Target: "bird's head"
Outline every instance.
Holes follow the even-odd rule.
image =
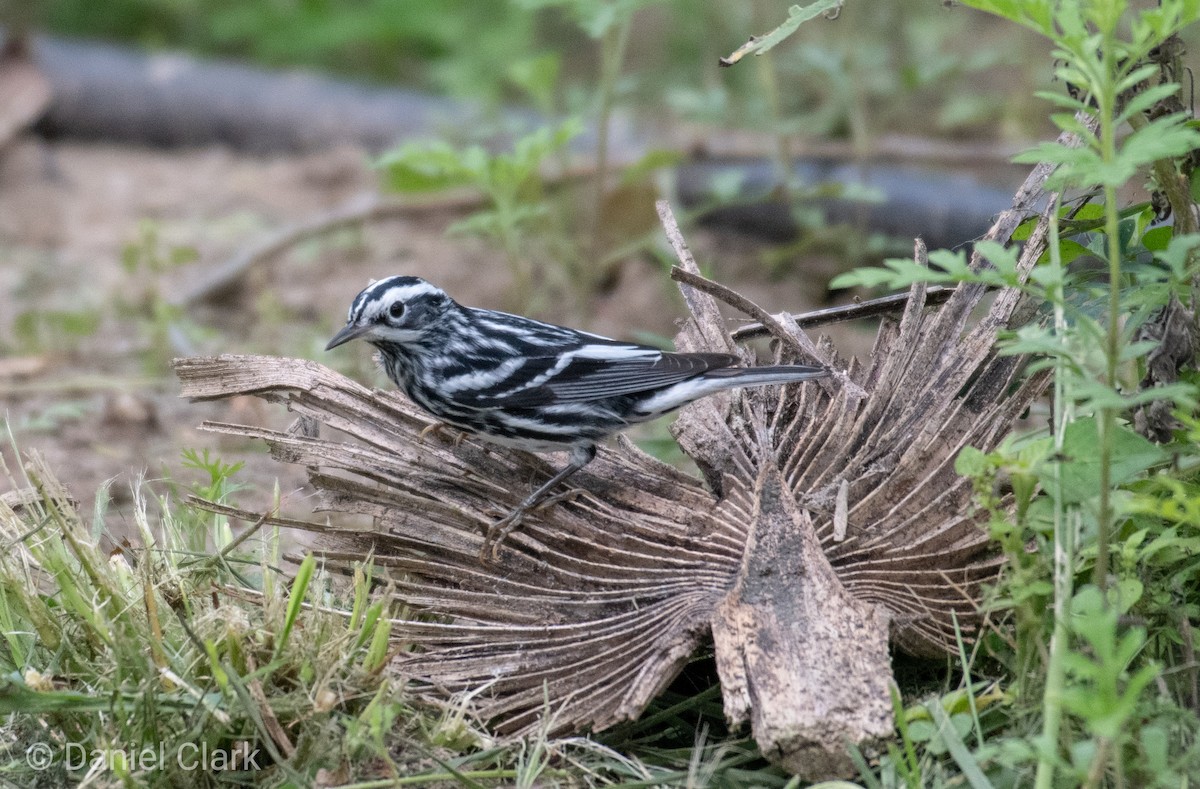
[[[328,343],[325,350],[329,350],[355,339],[363,339],[374,344],[390,344],[403,345],[420,341],[454,303],[444,291],[419,278],[410,276],[394,276],[369,284],[354,300],[349,310],[346,324]]]

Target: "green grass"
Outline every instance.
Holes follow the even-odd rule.
[[[17,785],[66,784],[94,770],[106,781],[131,785],[234,785],[262,775],[306,785],[319,769],[413,772],[393,759],[392,723],[398,718],[419,716],[405,704],[401,682],[382,671],[389,649],[386,637],[391,604],[372,595],[369,562],[360,566],[351,582],[337,584],[306,559],[293,581],[280,572],[278,534],[270,533],[235,543],[225,522],[164,498],[155,499],[145,483],[135,486],[133,512],[138,545],[102,550],[104,496],[88,524],[36,455],[29,457],[19,487],[37,492],[18,512],[0,505],[0,525],[6,549],[0,563],[3,682],[0,700],[8,749],[3,775]],[[213,474],[203,493],[219,492],[235,469],[203,455],[193,458]],[[196,771],[200,762],[232,769]]]
[[[391,617],[404,614],[365,556],[350,578],[330,577],[310,554],[296,566],[281,562],[284,543],[277,532],[246,523],[237,535],[225,519],[181,502],[184,492],[222,502],[237,493],[238,468],[205,453],[187,452],[183,466],[201,479],[177,494],[155,495],[144,481],[134,487],[132,513],[138,544],[106,549],[107,497],[102,493],[89,522],[33,452],[20,473],[7,472],[14,489],[32,492],[16,510],[0,503],[0,634],[0,729],[5,747],[0,777],[16,786],[65,786],[89,778],[105,786],[308,786],[321,779],[344,787],[423,786],[443,782],[467,786],[573,784],[628,786],[675,785],[783,786],[787,777],[766,764],[747,739],[724,731],[711,659],[697,663],[638,721],[596,740],[583,737],[496,742],[468,712],[468,700],[420,701],[406,691],[404,679],[386,670],[396,645],[388,639]]]

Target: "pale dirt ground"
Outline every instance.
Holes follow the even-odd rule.
[[[289,415],[255,400],[194,404],[181,401],[167,361],[179,353],[156,336],[145,313],[154,293],[170,298],[210,268],[273,230],[329,210],[375,187],[375,177],[363,152],[344,150],[301,156],[250,157],[219,149],[164,151],[105,145],[45,141],[27,137],[0,151],[0,415],[8,420],[21,451],[41,451],[88,513],[98,488],[107,480],[115,501],[107,521],[120,533],[128,519],[131,484],[141,476],[186,485],[201,481],[201,474],[181,466],[183,448],[214,449],[225,461],[247,460],[241,480],[251,486],[236,499],[245,506],[267,503],[276,478],[293,515],[308,514],[303,471],[273,463],[260,446],[233,443],[195,429],[205,419],[285,427]],[[413,213],[303,244],[252,271],[232,298],[186,311],[185,323],[205,330],[191,341],[191,353],[251,352],[310,357],[377,384],[366,345],[324,354],[322,345],[343,320],[349,301],[368,280],[396,273],[418,274],[438,283],[465,304],[510,307],[509,270],[498,253],[479,240],[446,237],[444,228],[459,216],[448,210]],[[609,289],[593,297],[583,318],[553,300],[537,316],[618,337],[635,338],[640,331],[671,337],[684,308],[661,266],[644,257],[627,260]],[[688,236],[702,264],[711,264],[716,276],[772,310],[820,307],[829,265],[815,260],[818,276],[771,279],[758,267],[758,248],[748,240],[690,230]],[[175,248],[194,248],[197,259],[156,275],[122,267],[123,249],[136,242],[148,222],[157,234],[162,257]],[[46,336],[32,345],[19,329],[31,316],[59,310],[93,317],[97,328],[81,336]],[[871,339],[869,331],[842,328],[835,337],[846,353],[865,353]],[[7,436],[0,451],[11,473],[20,474]],[[649,200],[639,222],[644,230],[655,222]],[[12,484],[0,477],[0,492]]]

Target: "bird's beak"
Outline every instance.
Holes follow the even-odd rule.
[[[348,323],[331,339],[325,347],[325,350],[328,351],[359,337],[369,332],[372,327],[370,324],[356,324]]]

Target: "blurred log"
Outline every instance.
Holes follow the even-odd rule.
[[[147,54],[108,44],[35,36],[30,47],[34,61],[53,87],[53,100],[39,127],[43,134],[171,147],[219,144],[254,153],[311,151],[348,143],[379,152],[401,138],[476,127],[485,119],[480,109],[413,91],[366,86],[299,71],[273,72],[234,63],[199,59],[180,53]]]
[[[735,177],[738,184],[737,200],[731,205],[715,208],[704,215],[705,224],[723,229],[731,229],[775,242],[789,241],[803,234],[804,229],[794,216],[798,207],[819,213],[821,225],[845,225],[899,238],[921,237],[931,248],[954,247],[981,236],[1010,204],[1011,191],[984,184],[968,173],[940,171],[928,162],[918,165],[867,160],[862,162],[842,159],[804,158],[795,161],[791,177],[814,195],[799,197],[794,204],[775,194],[780,175],[774,164],[766,160],[713,159],[688,162],[677,169],[676,187],[680,201],[687,207],[711,205],[715,198],[714,185]]]
[[[484,139],[490,146],[505,147],[513,130],[532,127],[547,120],[531,112],[515,110],[489,113],[479,106],[413,91],[337,80],[297,70],[273,72],[234,63],[200,59],[177,53],[146,54],[111,45],[38,36],[31,39],[33,61],[52,87],[53,97],[39,127],[44,134],[162,146],[224,145],[253,153],[314,151],[348,143],[378,153],[401,140],[432,136],[477,142],[481,129],[497,129]],[[820,193],[800,205],[821,212],[826,224],[849,224],[906,239],[919,236],[933,247],[953,247],[981,235],[1008,204],[1008,191],[985,185],[967,173],[938,172],[932,150],[917,149],[920,167],[891,162],[812,155],[798,160],[791,176]],[[772,163],[761,157],[746,155],[684,162],[676,169],[676,195],[688,209],[714,204],[714,184],[736,179],[739,204],[706,213],[706,222],[777,241],[795,238],[802,229],[794,219],[793,206],[773,194],[779,176]],[[626,117],[617,117],[611,135],[612,161],[617,164],[637,161],[652,144]],[[574,153],[591,156],[596,142],[591,130],[572,143]],[[962,159],[951,144],[939,141],[934,148],[944,150],[946,162]],[[866,189],[880,198],[872,202],[842,195]],[[972,158],[979,155],[978,146],[968,149]]]

